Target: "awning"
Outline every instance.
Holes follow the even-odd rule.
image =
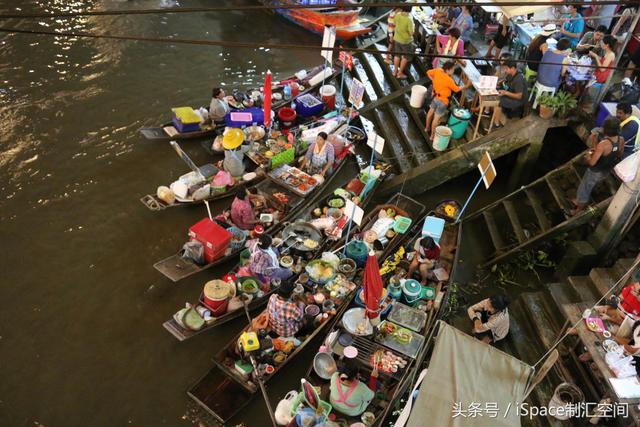
[[[423,381],[407,425],[409,427],[423,427],[428,419],[428,425],[447,427],[520,426],[520,417],[516,409],[516,402],[524,401],[526,389],[534,372],[533,367],[444,323],[439,321],[437,338],[426,376]],[[497,415],[492,417],[495,409]]]
[[[535,6],[535,3],[554,1],[552,0],[528,0],[527,5],[513,6],[500,6],[500,3],[504,2],[513,1],[511,0],[475,0],[475,3],[482,4],[489,4],[481,7],[488,12],[495,13],[501,12],[505,14],[510,18],[512,18],[516,16],[525,15],[542,11],[542,10],[551,8],[552,6],[545,5]],[[559,6],[562,6],[562,1],[558,0]]]

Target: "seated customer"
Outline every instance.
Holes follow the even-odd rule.
[[[537,82],[545,86],[557,89],[559,88],[562,81],[562,77],[566,74],[568,61],[568,50],[570,43],[569,39],[565,38],[560,40],[559,40],[555,48],[549,48],[544,54],[538,67]]]
[[[409,269],[408,274],[409,279],[415,271],[418,270],[421,276],[422,282],[425,283],[427,279],[433,277],[433,270],[436,266],[440,256],[440,249],[432,237],[426,236],[417,240],[414,246],[416,252]]]
[[[621,325],[625,318],[625,317],[630,316],[635,320],[640,318],[640,283],[636,282],[624,287],[618,297],[613,297],[606,305],[594,307],[605,320],[609,320],[616,324]]]
[[[483,300],[468,308],[468,313],[469,317],[473,322],[473,333],[475,337],[488,344],[496,342],[504,338],[509,333],[509,315],[507,307],[510,302],[508,298],[502,295],[495,295],[491,297]]]
[[[515,116],[522,114],[523,108],[527,100],[527,85],[524,77],[517,67],[516,63],[512,60],[507,60],[504,62],[505,80],[502,85],[502,89],[497,90],[500,96],[499,101],[499,106],[494,108],[496,108],[494,129],[500,128],[506,124],[506,118]]]
[[[345,415],[353,417],[358,416],[365,412],[368,406],[375,396],[374,392],[365,384],[358,379],[358,370],[354,362],[347,360],[344,366],[337,372],[333,374],[330,380],[330,402],[333,409]]]
[[[250,260],[250,270],[255,275],[263,282],[268,282],[272,279],[276,279],[285,280],[291,277],[293,273],[290,269],[286,268],[280,267],[277,249],[272,247],[272,237],[266,234],[262,234],[258,239],[257,243],[250,244],[250,249],[251,253]]]
[[[303,325],[304,313],[304,304],[301,302],[296,302],[292,300],[292,296],[294,287],[293,283],[285,282],[280,285],[276,291],[269,299],[267,310],[269,320],[269,328],[280,337],[293,337],[300,329]]]
[[[258,221],[255,217],[253,209],[245,190],[241,189],[237,193],[231,205],[231,209],[230,218],[235,226],[243,230],[251,230]]]

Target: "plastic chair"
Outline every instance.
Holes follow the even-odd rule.
[[[535,71],[531,70],[528,66],[525,68],[525,72],[524,77],[528,84],[532,83],[536,78],[537,76],[537,71]]]
[[[533,109],[537,108],[538,98],[543,94],[550,94],[551,96],[555,95],[556,89],[557,88],[545,86],[537,81],[536,82],[532,90],[529,99],[530,102],[535,92],[535,97],[533,105]]]

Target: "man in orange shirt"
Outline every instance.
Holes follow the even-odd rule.
[[[435,129],[438,125],[441,119],[446,113],[450,98],[453,92],[459,92],[464,88],[456,85],[452,77],[454,72],[456,63],[453,61],[446,61],[441,68],[437,68],[427,71],[427,76],[432,80],[433,90],[432,95],[433,97],[429,107],[430,107],[426,117],[425,131],[430,134],[430,140],[433,140],[435,133]]]

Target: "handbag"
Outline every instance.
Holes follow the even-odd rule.
[[[636,176],[637,171],[640,164],[640,151],[636,151],[620,162],[614,167],[614,171],[619,178],[624,182],[629,182],[634,180]]]

